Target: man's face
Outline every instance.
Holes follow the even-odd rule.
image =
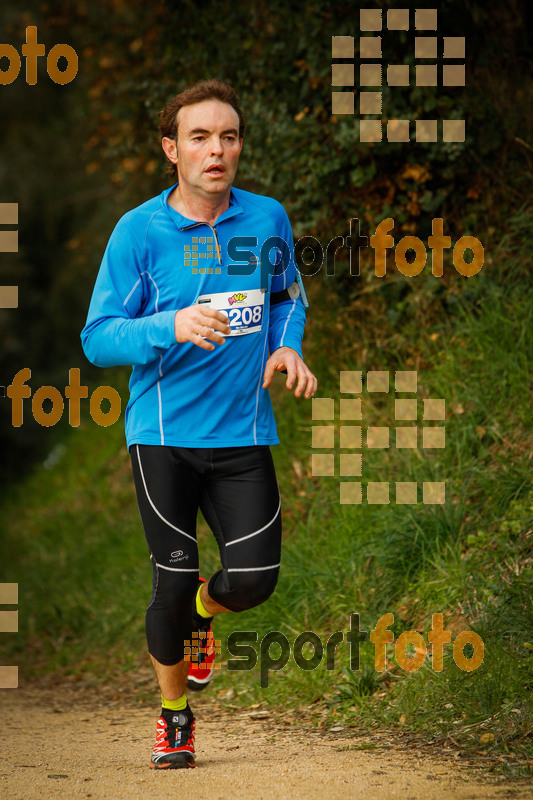
[[[227,103],[212,99],[181,108],[178,113],[177,162],[179,184],[198,195],[209,196],[225,193],[232,185],[237,169],[243,140],[239,140],[239,120],[236,111]]]

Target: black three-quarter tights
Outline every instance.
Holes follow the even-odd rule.
[[[175,664],[184,657],[183,642],[191,637],[191,614],[198,585],[199,565],[196,535],[196,519],[199,507],[218,542],[222,568],[211,577],[208,587],[209,597],[230,610],[241,611],[263,603],[273,593],[279,573],[281,538],[280,498],[269,446],[253,446],[222,448],[190,448],[134,444],[130,449],[138,503],[153,567],[153,593],[146,615],[146,632],[149,652],[163,665]]]

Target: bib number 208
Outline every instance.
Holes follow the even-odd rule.
[[[233,308],[229,309],[230,326],[232,327],[242,325],[247,326],[251,324],[256,324],[260,323],[262,315],[262,306],[257,305],[252,307],[249,306]]]

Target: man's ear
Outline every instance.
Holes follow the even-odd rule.
[[[164,152],[167,157],[172,163],[176,164],[178,160],[177,149],[177,145],[176,140],[168,137],[163,137],[161,141],[162,148]]]

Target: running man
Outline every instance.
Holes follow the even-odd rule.
[[[273,593],[279,573],[281,540],[280,498],[269,446],[279,442],[268,389],[275,371],[287,371],[286,387],[298,397],[312,398],[318,381],[303,361],[301,347],[305,318],[300,277],[294,263],[291,227],[284,209],[275,199],[233,188],[246,124],[232,87],[215,79],[198,83],[172,99],[159,115],[162,144],[175,184],[122,217],[112,233],[97,278],[81,342],[89,361],[99,366],[132,365],[129,400],[125,416],[126,435],[141,516],[153,569],[153,593],[146,615],[147,644],[161,692],[162,707],[150,766],[156,768],[194,767],[194,717],[187,700],[187,689],[204,689],[214,670],[212,618],[223,611],[243,611],[264,602]],[[200,576],[195,524],[199,507],[217,539],[222,567],[205,582]],[[201,658],[185,660],[185,643],[200,642]]]

